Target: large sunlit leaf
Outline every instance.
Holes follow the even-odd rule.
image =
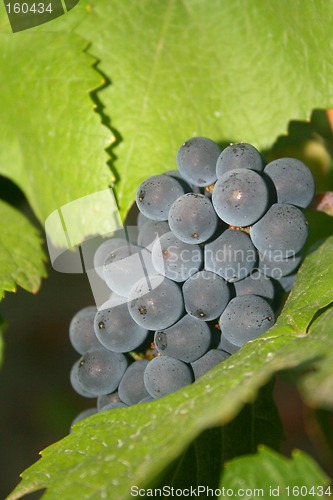
[[[126,211],[133,201],[138,183],[149,175],[174,168],[176,152],[183,141],[194,135],[205,135],[216,141],[245,141],[264,149],[270,146],[278,135],[286,132],[289,120],[306,119],[314,108],[325,108],[333,105],[332,29],[333,5],[324,1],[306,0],[300,3],[283,0],[279,2],[266,2],[254,0],[246,4],[241,0],[226,2],[222,0],[142,0],[135,2],[120,0],[81,0],[80,4],[66,20],[68,26],[91,41],[90,52],[100,60],[99,68],[110,78],[110,85],[97,94],[104,106],[103,112],[109,117],[120,141],[114,150],[120,181],[117,188],[122,211]],[[65,26],[62,18],[53,23],[54,30]]]
[[[18,185],[25,195],[39,220],[42,224],[51,213],[65,204],[83,196],[107,188],[111,180],[111,174],[107,166],[105,149],[111,141],[111,133],[101,124],[99,115],[93,111],[94,104],[88,94],[101,85],[103,79],[92,67],[95,60],[84,52],[88,42],[75,34],[65,33],[40,33],[33,30],[12,35],[6,34],[0,35],[0,87],[1,97],[0,120],[0,174],[9,178]],[[62,234],[52,235],[56,243],[66,244]],[[73,244],[83,237],[78,226],[78,234],[71,238]]]

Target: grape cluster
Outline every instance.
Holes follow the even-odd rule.
[[[206,137],[194,137],[183,143],[179,149],[176,159],[178,169],[150,177],[142,182],[137,191],[136,202],[139,210],[138,223],[139,231],[136,243],[117,237],[104,241],[95,252],[94,263],[96,271],[110,289],[110,298],[99,311],[94,307],[84,308],[75,315],[70,326],[70,341],[81,357],[72,368],[71,381],[75,390],[84,397],[97,397],[97,411],[128,406],[162,397],[193,382],[215,365],[225,360],[245,343],[258,337],[274,324],[281,293],[290,291],[301,261],[302,251],[308,235],[308,225],[302,210],[310,204],[315,192],[314,179],[308,167],[296,158],[281,158],[266,165],[256,148],[247,143],[231,144],[222,151],[216,143]]]

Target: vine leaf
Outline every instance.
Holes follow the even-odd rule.
[[[88,42],[77,34],[38,32],[33,30],[12,35],[5,32],[9,25],[4,20],[5,14],[0,19],[0,42],[1,46],[0,69],[0,89],[2,100],[0,112],[0,174],[10,179],[22,190],[41,225],[54,210],[69,202],[108,187],[111,180],[111,174],[106,164],[107,156],[105,150],[112,138],[109,130],[100,123],[100,118],[93,110],[94,105],[89,93],[102,84],[102,77],[92,67],[96,60],[84,52]],[[43,261],[45,258],[37,232],[29,221],[5,204],[1,204],[0,232],[1,254],[0,299],[6,291],[15,291],[17,285],[35,293],[45,272]],[[78,223],[78,231],[72,237],[72,244],[80,242],[87,234],[86,225]],[[56,246],[66,246],[64,232],[55,232],[49,235]],[[4,4],[0,5],[0,12],[4,13]]]
[[[2,299],[6,291],[15,292],[18,285],[30,292],[35,293],[39,290],[42,277],[46,277],[46,273],[44,262],[46,259],[42,246],[42,240],[39,232],[30,222],[25,216],[11,206],[0,200],[0,218],[1,222],[0,243],[0,299]]]
[[[74,33],[52,33],[29,30],[12,35],[4,34],[0,35],[1,52],[0,65],[0,89],[2,100],[0,112],[0,174],[12,180],[22,190],[41,224],[55,210],[65,204],[87,195],[107,188],[111,181],[112,176],[106,163],[107,157],[105,149],[110,143],[112,136],[109,130],[101,124],[99,115],[93,111],[94,104],[89,93],[103,84],[102,76],[91,67],[96,61],[84,51],[88,42]],[[61,234],[50,234],[57,246],[67,243]],[[73,244],[80,243],[85,234],[77,234]]]
[[[42,458],[23,473],[23,479],[8,499],[13,500],[29,492],[47,488],[46,499],[57,499],[63,496],[86,499],[93,497],[129,499],[132,485],[144,487],[156,478],[176,459],[181,456],[195,438],[208,428],[230,423],[245,405],[254,401],[259,391],[277,371],[286,370],[297,372],[299,381],[314,366],[329,365],[328,341],[333,342],[332,330],[319,328],[315,321],[308,327],[316,312],[333,301],[333,292],[329,297],[326,292],[333,281],[333,269],[330,265],[327,272],[316,276],[316,282],[310,281],[317,293],[316,310],[306,296],[296,298],[297,290],[303,289],[311,292],[308,282],[312,277],[314,263],[323,269],[331,257],[333,249],[333,236],[309,253],[303,264],[296,287],[296,295],[291,295],[281,316],[280,322],[269,332],[245,345],[238,351],[193,384],[155,402],[96,414],[78,423],[71,434],[42,452]],[[324,368],[316,381],[318,390],[333,379],[332,372]],[[306,321],[299,323],[298,314],[298,301]],[[332,390],[326,403],[327,407],[333,408]],[[289,326],[293,323],[298,326],[295,330]]]
[[[276,4],[268,3],[264,8],[259,0],[251,1],[244,10],[242,0],[226,3],[221,0],[210,0],[208,9],[206,0],[173,0],[125,2],[121,0],[83,0],[66,19],[66,28],[74,30],[91,41],[89,52],[100,60],[99,67],[111,82],[97,94],[107,115],[122,141],[114,150],[119,178],[117,191],[122,213],[126,213],[134,200],[137,186],[147,176],[175,168],[175,156],[180,145],[191,136],[203,135],[224,144],[234,140],[248,142],[263,150],[268,149],[278,135],[285,133],[289,120],[306,120],[314,108],[326,108],[332,106],[333,76],[331,58],[333,5],[321,0],[314,2],[306,0],[301,5],[282,0]],[[54,29],[64,29],[64,20],[59,18],[52,23]]]
[[[299,496],[309,497],[316,496],[325,496],[325,492],[330,483],[330,479],[315,462],[315,461],[306,454],[300,451],[294,451],[290,460],[273,451],[266,447],[261,447],[256,455],[245,456],[236,458],[229,462],[225,467],[225,471],[221,479],[220,488],[225,490],[229,489],[236,493],[238,491],[244,499],[249,500],[254,497],[259,496],[266,498],[275,496],[285,498]]]
[[[295,378],[303,398],[309,406],[322,409],[332,410],[333,406],[333,376],[332,372],[333,360],[333,338],[331,333],[333,330],[333,308],[331,307],[318,316],[311,325],[309,331],[310,335],[306,338],[308,351],[312,348],[314,353],[320,353],[324,345],[327,352],[325,356],[319,354],[309,370],[302,370],[301,373],[295,372]]]
[[[329,248],[331,248],[333,241],[333,236],[331,236],[324,241],[320,241],[313,245],[306,256],[302,265],[297,274],[297,278],[283,310],[283,314],[281,314],[273,328],[271,328],[269,334],[273,336],[281,330],[299,334],[306,333],[308,327],[316,312],[320,309],[325,307],[331,303],[333,299],[333,260],[329,253]]]

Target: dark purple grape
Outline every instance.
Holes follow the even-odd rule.
[[[155,398],[159,398],[167,395],[193,382],[194,378],[192,369],[190,365],[169,356],[160,356],[151,360],[147,366],[144,375],[144,382],[147,390],[150,395]]]
[[[216,162],[221,152],[221,150],[217,144],[211,140],[205,137],[193,137],[184,142],[179,149],[176,158],[178,169],[182,177],[190,184],[201,187],[213,184],[216,180]]]
[[[240,168],[245,169],[250,169],[260,172],[264,169],[264,164],[261,155],[255,147],[246,143],[235,143],[237,144],[232,144],[224,149],[217,160],[216,167],[217,178],[219,178],[226,173],[232,170]]]
[[[269,190],[262,176],[258,173],[249,169],[235,169],[226,173],[218,179],[214,187],[212,197],[212,202],[215,210],[220,219],[230,225],[237,227],[242,227],[252,225],[261,218],[267,210],[269,202]]]
[[[285,203],[297,206],[301,208],[307,208],[312,201],[315,193],[315,182],[311,171],[303,162],[295,158],[281,158],[271,162],[265,167],[264,172],[271,180],[275,188],[277,199],[277,203]]]

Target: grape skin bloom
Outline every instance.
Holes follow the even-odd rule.
[[[218,364],[226,360],[231,355],[224,350],[211,349],[201,357],[195,361],[191,363],[192,368],[194,373],[195,381],[199,378],[205,373],[211,369]]]
[[[230,299],[230,292],[227,282],[220,276],[214,272],[204,270],[195,274],[183,284],[183,294],[186,312],[196,318],[205,321],[210,321],[220,316]]]
[[[257,261],[257,252],[248,235],[242,231],[231,229],[227,229],[215,240],[205,246],[205,270],[214,272],[229,282],[234,282],[243,279],[248,276],[255,266]]]
[[[275,288],[272,280],[262,272],[255,270],[250,275],[244,279],[234,283],[235,290],[236,296],[249,295],[255,295],[260,296],[268,300],[273,300],[275,293]]]
[[[94,319],[97,309],[95,306],[88,306],[78,311],[74,316],[71,321],[69,329],[69,335],[70,341],[73,347],[79,354],[83,354],[89,350],[95,348],[101,347],[101,345],[95,334],[94,327]]]
[[[145,387],[144,382],[144,372],[149,362],[148,360],[138,360],[130,365],[127,369],[122,378],[119,385],[118,392],[121,401],[129,405],[137,404],[140,401],[149,395]]]
[[[302,208],[306,208],[310,205],[315,193],[315,183],[311,170],[302,162],[295,158],[281,158],[276,160],[275,160],[266,165],[264,172],[271,180],[275,187],[277,198],[277,203],[288,203]]]
[[[115,250],[106,258],[103,269],[104,279],[106,284],[112,291],[121,296],[127,297],[131,289],[136,282],[143,277],[152,275],[157,273],[152,263],[150,252],[144,248],[129,246],[125,246]]]
[[[283,258],[287,258],[300,252],[305,244],[308,236],[308,225],[305,217],[299,208],[288,204],[273,204],[264,216],[255,224],[250,228],[250,233],[253,243],[260,253],[265,254],[269,253],[271,257],[280,256]]]
[[[110,351],[104,348],[100,348],[102,349],[89,351],[80,358],[78,370],[78,380],[84,390],[96,396],[112,393],[117,389],[120,381],[129,363],[123,354]]]
[[[154,341],[157,349],[161,355],[168,355],[176,359],[189,363],[194,361],[206,353],[210,346],[211,342],[211,332],[206,322],[201,321],[189,315],[185,315],[176,323],[167,329],[161,330],[155,332]]]
[[[263,178],[255,171],[248,169],[233,169],[220,177],[213,188],[212,201],[215,210],[220,219],[230,225],[237,227],[244,227],[252,224],[262,217],[267,209],[269,201],[269,190]]]
[[[128,297],[128,305],[129,311],[134,321],[141,326],[150,330],[155,330],[168,327],[175,323],[182,315],[184,309],[182,293],[178,285],[167,278],[160,276],[152,276],[149,280],[144,278],[134,285]]]
[[[152,359],[146,368],[144,374],[144,383],[149,394],[154,398],[159,398],[167,395],[183,387],[192,383],[194,379],[193,372],[190,365],[169,356],[162,356]]]
[[[262,172],[264,165],[260,154],[255,147],[247,143],[235,143],[237,144],[232,144],[224,149],[221,153],[216,164],[216,171],[218,179],[226,173],[237,168],[244,168],[254,170],[258,172]]]
[[[161,236],[155,243],[152,249],[152,262],[156,271],[160,274],[176,282],[182,282],[186,280],[200,269],[203,261],[202,251],[199,245],[191,245],[179,240],[171,231]]]
[[[230,343],[240,347],[250,340],[253,340],[273,326],[275,319],[273,309],[266,300],[261,297],[254,295],[245,295],[241,296],[237,296],[231,300],[223,312],[220,318],[220,323],[221,333],[226,339]]]
[[[180,196],[184,194],[184,189],[180,183],[173,177],[165,175],[157,175],[150,177],[141,183],[137,191],[136,202],[139,209],[146,217],[150,219],[164,221],[168,219],[169,210],[173,202]]]
[[[100,310],[96,313],[94,320],[94,328],[96,336],[100,342],[105,348],[115,352],[128,352],[134,350],[142,344],[146,338],[148,333],[147,329],[140,326],[135,322],[129,313],[127,304],[122,298],[112,294],[110,301],[108,301],[108,308]]]
[[[209,239],[214,233],[217,227],[218,219],[210,200],[201,194],[191,193],[187,193],[176,200],[170,208],[168,220],[171,231],[183,242],[190,244],[202,243]]]
[[[213,184],[216,180],[216,162],[221,152],[221,150],[215,142],[205,137],[194,137],[184,142],[180,147],[177,153],[176,160],[179,172],[186,182],[195,186],[203,187]]]

